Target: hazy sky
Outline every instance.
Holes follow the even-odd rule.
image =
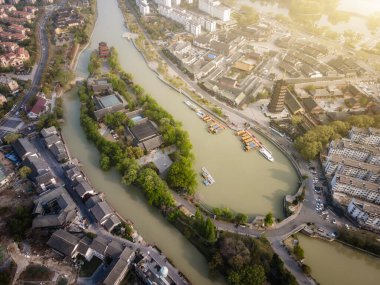
[[[364,15],[368,15],[373,13],[376,11],[380,12],[380,0],[340,0],[340,3],[339,10],[354,12]]]

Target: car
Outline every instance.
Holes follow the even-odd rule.
[[[333,225],[334,224],[336,224],[336,219],[334,217],[332,220]]]
[[[345,227],[348,231],[350,228],[348,224],[345,224]]]

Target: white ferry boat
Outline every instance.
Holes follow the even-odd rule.
[[[191,109],[194,110],[198,109],[196,108],[198,107],[191,102],[191,101],[187,100],[183,102]]]
[[[203,182],[203,184],[207,186],[211,185],[216,182],[215,181],[211,175],[210,174],[205,167],[202,167],[202,175],[204,179]]]
[[[266,159],[267,159],[272,162],[274,161],[273,157],[271,152],[263,146],[259,149],[259,151]]]

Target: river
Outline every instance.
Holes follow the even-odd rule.
[[[110,46],[114,46],[118,51],[122,68],[133,75],[134,79],[139,84],[170,113],[183,124],[184,128],[188,131],[194,148],[196,172],[200,172],[202,166],[206,167],[217,182],[209,187],[202,186],[200,174],[199,177],[198,195],[203,203],[211,207],[228,207],[235,211],[250,215],[265,214],[270,211],[274,213],[276,217],[283,218],[282,203],[284,195],[297,191],[298,179],[294,169],[284,155],[271,144],[264,140],[265,145],[273,152],[275,163],[269,162],[256,151],[247,153],[242,150],[242,144],[232,132],[227,130],[217,135],[211,135],[207,132],[205,123],[182,102],[186,99],[180,94],[171,89],[157,78],[156,74],[149,69],[140,54],[134,47],[131,42],[121,37],[126,31],[123,22],[123,18],[115,0],[98,0],[99,10],[99,17],[96,24],[90,47],[83,53],[79,59],[77,70],[77,75],[87,77],[87,65],[90,54],[98,45],[99,41],[106,41]]]
[[[300,235],[298,236],[301,246],[305,252],[305,263],[312,268],[312,275],[316,280],[319,283],[323,285],[334,285],[338,284],[351,285],[356,285],[360,284],[367,285],[375,285],[379,284],[380,276],[380,259],[363,253],[343,245],[337,242],[328,242]]]
[[[105,41],[118,50],[122,67],[133,75],[137,83],[141,85],[168,111],[177,119],[183,123],[184,127],[188,132],[193,143],[196,160],[195,166],[198,172],[204,164],[216,179],[216,183],[208,188],[199,186],[199,194],[204,203],[211,206],[226,206],[238,211],[250,214],[264,214],[271,210],[277,217],[282,217],[282,200],[284,195],[296,191],[297,178],[294,170],[288,160],[272,145],[264,140],[264,142],[273,153],[276,163],[270,163],[256,152],[246,153],[242,151],[241,144],[231,131],[227,131],[214,136],[207,133],[203,122],[183,104],[183,97],[160,81],[152,71],[146,65],[142,57],[130,42],[120,37],[126,30],[124,26],[122,15],[115,0],[98,0],[98,17],[89,48],[84,51],[79,58],[76,75],[80,77],[87,77],[87,65],[91,51],[95,49],[100,41]],[[104,192],[110,204],[124,217],[133,221],[137,230],[148,242],[156,244],[194,284],[223,284],[221,280],[209,280],[206,260],[179,232],[160,216],[157,210],[149,206],[138,190],[131,187],[127,189],[121,185],[119,175],[113,171],[105,172],[100,170],[98,161],[99,157],[97,150],[86,138],[80,126],[79,113],[79,100],[76,95],[76,89],[64,95],[65,123],[63,127],[63,135],[72,155],[80,160],[83,165],[83,169],[97,191]]]

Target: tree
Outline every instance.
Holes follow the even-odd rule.
[[[217,239],[216,230],[214,225],[210,218],[209,217],[206,219],[205,226],[205,238],[210,242],[215,242]]]
[[[303,263],[302,266],[302,270],[307,276],[311,276],[311,271],[312,273],[311,267],[306,264]]]
[[[273,224],[274,220],[273,214],[270,211],[265,217],[264,222],[266,226],[271,226]]]
[[[223,268],[224,262],[222,255],[221,256],[220,252],[216,252],[213,256],[211,260],[208,265],[209,269],[211,273],[215,273]]]
[[[192,168],[192,164],[191,160],[185,157],[181,156],[178,160],[173,163],[170,168],[167,175],[167,181],[169,186],[174,189],[179,190],[184,190],[191,195],[195,193],[195,189],[197,184],[196,179],[196,175]]]
[[[293,115],[291,119],[291,121],[292,125],[296,126],[302,123],[303,121],[303,117],[300,115]]]
[[[300,260],[304,259],[304,251],[300,246],[299,244],[296,244],[293,249],[293,252],[295,256],[298,260]]]
[[[30,174],[32,173],[31,167],[30,169],[28,166],[22,166],[18,171],[21,178],[24,179]]]
[[[111,166],[111,162],[110,157],[104,154],[101,154],[100,159],[100,166],[102,170],[106,171],[110,170]]]
[[[240,213],[236,214],[236,215],[234,219],[237,224],[243,224],[247,223],[248,219],[247,215]]]
[[[237,12],[233,14],[233,18],[237,21],[238,26],[242,27],[246,27],[253,24],[257,23],[259,19],[259,15],[255,9],[250,6],[246,5],[242,5],[240,8],[239,12]]]
[[[10,144],[17,140],[19,137],[20,139],[20,134],[12,133],[7,134],[4,138],[4,141],[6,144]]]

